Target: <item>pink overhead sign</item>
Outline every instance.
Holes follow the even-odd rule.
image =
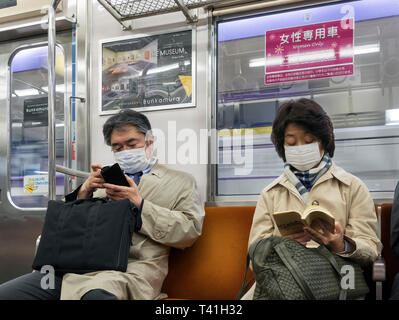
[[[340,76],[353,74],[353,39],[354,24],[353,19],[348,19],[314,24],[268,31],[266,33],[265,70],[265,84],[314,79],[318,78]]]

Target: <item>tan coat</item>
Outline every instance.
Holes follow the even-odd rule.
[[[333,164],[329,170],[317,181],[309,193],[307,203],[303,201],[298,191],[287,178],[284,173],[262,191],[257,204],[249,237],[249,245],[258,240],[272,236],[281,236],[271,214],[278,211],[297,210],[301,212],[315,200],[322,206],[329,210],[335,217],[336,221],[344,227],[344,235],[347,240],[355,244],[356,250],[349,254],[340,254],[344,257],[349,257],[363,264],[374,260],[381,251],[382,245],[377,236],[377,221],[373,201],[365,184],[358,178],[348,173],[341,168]],[[248,299],[252,298],[254,286],[243,298]],[[312,240],[309,245],[318,245]]]
[[[61,299],[79,299],[87,292],[93,289],[103,289],[112,293],[120,299],[155,299],[160,297],[162,284],[168,272],[168,259],[170,247],[174,247],[183,249],[192,245],[201,233],[204,214],[204,209],[199,197],[194,178],[189,174],[179,171],[169,169],[160,164],[156,163],[149,173],[143,175],[138,186],[139,191],[144,200],[142,211],[142,227],[140,231],[133,234],[127,270],[126,272],[112,271],[94,272],[80,275],[71,273],[64,275],[62,283]],[[94,196],[105,196],[104,190],[100,190]]]

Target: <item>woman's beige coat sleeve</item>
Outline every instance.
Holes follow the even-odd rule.
[[[361,180],[357,178],[353,178],[350,190],[350,196],[348,200],[348,213],[349,211],[348,221],[344,233],[346,239],[355,245],[355,250],[349,254],[340,254],[344,257],[349,257],[362,262],[366,263],[374,260],[381,251],[382,247],[381,243],[377,236],[377,228],[378,224],[373,201],[367,188]]]
[[[274,226],[271,217],[267,204],[269,201],[271,190],[268,192],[265,188],[262,192],[258,200],[255,211],[252,224],[251,231],[250,231],[248,247],[253,243],[263,238],[269,237],[273,234],[274,230]]]

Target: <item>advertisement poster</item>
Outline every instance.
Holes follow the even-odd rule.
[[[48,194],[48,176],[46,175],[27,175],[25,176],[24,177],[24,190],[25,194],[32,195],[44,195]]]
[[[353,50],[354,32],[354,23],[353,19],[347,19],[275,30],[266,31],[265,72],[265,84],[305,80],[328,77],[351,75],[353,71],[354,54]]]
[[[121,109],[130,108],[141,111],[194,106],[194,86],[193,81],[195,60],[193,58],[193,35],[192,29],[176,32],[101,43],[102,60],[101,75],[101,114],[114,113]]]
[[[43,98],[27,99],[24,100],[24,128],[37,127],[42,127],[48,125],[48,97],[41,97]]]

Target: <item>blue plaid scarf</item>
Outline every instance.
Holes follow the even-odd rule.
[[[300,171],[291,166],[287,163],[284,164],[284,172],[289,180],[296,188],[306,203],[308,194],[311,189],[318,179],[328,171],[332,164],[332,160],[327,152],[325,152],[319,165],[315,168],[305,171]]]

